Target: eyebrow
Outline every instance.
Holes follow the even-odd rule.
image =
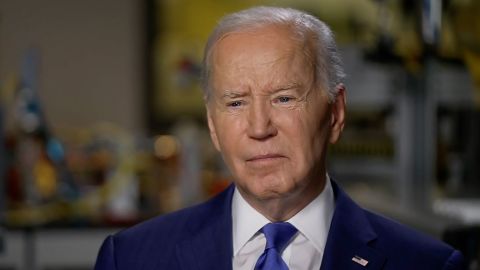
[[[299,88],[303,85],[302,84],[297,82],[292,82],[294,83],[290,83],[276,87],[274,87],[270,90],[268,92],[273,93],[282,92],[280,91],[290,90],[294,89]],[[223,94],[219,97],[224,98],[235,98],[244,97],[248,95],[248,93],[239,91],[227,90],[225,90]]]
[[[271,92],[275,93],[278,92],[300,88],[301,88],[302,84],[297,82],[292,82],[294,83],[285,84],[287,85],[282,85],[278,87],[273,88]]]
[[[248,94],[244,93],[235,91],[227,90],[225,90],[223,94],[222,93],[221,98],[236,98],[245,96]]]

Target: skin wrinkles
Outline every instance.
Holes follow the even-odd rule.
[[[303,89],[302,85],[298,83],[289,83],[284,86],[276,87],[271,91],[267,91],[267,93],[253,94],[249,90],[245,93],[233,91],[225,90],[223,95],[214,97],[215,105],[219,110],[227,111],[231,113],[239,113],[243,111],[251,104],[253,99],[262,99],[266,106],[270,106],[277,109],[298,109],[302,106],[305,106],[308,97],[312,91],[312,87],[308,88],[308,90]]]
[[[289,27],[271,25],[250,31],[230,33],[216,43],[212,52],[212,95],[207,101],[208,122],[213,143],[220,152],[231,172],[238,190],[249,204],[272,221],[286,220],[298,212],[322,191],[325,183],[325,158],[327,143],[336,141],[343,127],[343,86],[340,86],[340,96],[330,105],[325,91],[315,82],[314,67],[304,54],[303,45],[289,37],[293,36]]]

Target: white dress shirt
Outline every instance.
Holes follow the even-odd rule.
[[[303,270],[320,269],[329,230],[335,206],[334,200],[334,196],[329,177],[327,174],[325,188],[312,202],[290,219],[286,221],[297,227],[298,231],[281,255],[290,270]],[[263,252],[266,244],[265,236],[258,231],[270,221],[247,203],[236,188],[232,199],[233,253],[233,270],[253,270],[258,259]]]

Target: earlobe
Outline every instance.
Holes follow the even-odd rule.
[[[337,87],[337,94],[334,103],[332,104],[331,115],[331,128],[329,142],[333,144],[337,142],[343,130],[345,122],[345,99],[346,101],[345,94],[345,88],[343,84],[339,84]]]

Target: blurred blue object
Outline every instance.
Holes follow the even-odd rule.
[[[40,59],[40,53],[38,49],[34,48],[30,48],[25,55],[22,64],[20,79],[20,85],[17,91],[16,104],[17,118],[19,125],[25,133],[36,137],[42,141],[45,152],[51,162],[52,162],[59,177],[59,185],[58,196],[67,200],[72,200],[78,198],[78,191],[71,174],[65,163],[65,152],[62,143],[54,135],[50,129],[44,115],[41,102],[38,93],[38,74]]]
[[[31,48],[26,52],[22,65],[20,79],[20,86],[17,93],[17,107],[18,119],[24,132],[29,133],[46,132],[47,129],[41,108],[40,101],[37,94],[38,88],[38,79],[39,53],[37,49]]]
[[[64,150],[62,145],[60,141],[54,137],[50,137],[47,142],[46,147],[48,157],[56,164],[57,164],[61,163],[64,159]]]

